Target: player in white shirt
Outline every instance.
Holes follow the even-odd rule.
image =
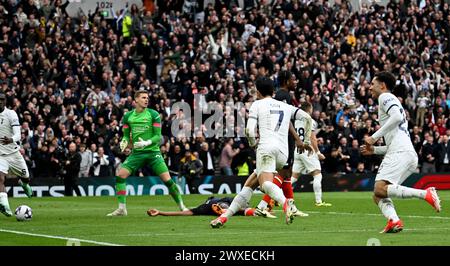
[[[256,172],[257,178],[249,177],[244,185],[243,189],[239,192],[226,212],[210,223],[213,228],[218,228],[224,225],[231,216],[239,210],[247,206],[251,198],[254,189],[260,186],[261,190],[267,194],[282,206],[286,216],[286,223],[292,223],[294,216],[293,200],[285,197],[282,190],[278,186],[273,183],[274,174],[280,169],[284,167],[288,157],[288,137],[291,118],[298,119],[305,117],[309,118],[305,133],[309,139],[311,132],[311,117],[303,111],[295,107],[276,100],[272,98],[273,92],[273,83],[270,79],[262,78],[256,82],[258,100],[254,102],[250,108],[249,119],[247,123],[246,132],[250,146],[254,147],[258,146],[256,153]],[[303,148],[303,144],[300,140],[299,136],[295,133],[296,144],[299,148]],[[257,126],[259,131],[259,143],[256,139],[256,132]]]
[[[277,186],[281,187],[286,198],[294,198],[294,194],[291,179],[292,166],[294,159],[295,145],[293,136],[297,135],[294,126],[290,122],[290,134],[288,137],[288,146],[289,150],[288,159],[285,165],[274,178],[273,181]],[[295,76],[289,71],[283,70],[278,73],[278,79],[280,87],[276,93],[273,99],[292,105],[292,98],[289,92],[296,89]],[[267,218],[275,218],[277,217],[270,212],[272,208],[269,206],[272,200],[266,193],[255,209],[255,215]],[[294,205],[294,216],[305,217],[309,216],[308,214],[296,209],[295,204]],[[312,152],[312,148],[308,148],[308,152]],[[252,175],[256,175],[256,173],[252,173]]]
[[[25,161],[19,150],[19,143],[21,136],[19,120],[16,112],[5,107],[6,103],[6,95],[2,92],[0,92],[0,212],[7,216],[12,216],[12,213],[9,204],[5,186],[4,183],[8,173],[20,177],[19,181],[27,196],[31,198],[32,190],[29,184],[29,172]]]
[[[313,178],[313,189],[315,196],[315,205],[319,207],[329,207],[333,205],[322,201],[322,188],[321,183],[322,179],[321,168],[320,160],[324,160],[325,156],[322,154],[320,152],[317,145],[317,141],[314,132],[317,127],[317,123],[313,119],[313,123],[311,137],[311,143],[314,150],[312,154],[296,152],[294,156],[294,163],[292,169],[292,175],[291,180],[293,184],[296,182],[301,174],[306,175],[311,175]],[[304,141],[305,135],[305,122],[304,118],[296,121],[294,126],[301,140]],[[302,103],[301,109],[311,115],[313,109],[311,104],[307,102]]]
[[[402,231],[403,227],[403,223],[398,216],[391,198],[411,198],[413,197],[423,199],[429,203],[438,213],[441,210],[440,201],[434,186],[424,190],[411,188],[400,185],[417,169],[418,157],[411,142],[408,130],[406,116],[401,104],[397,97],[390,92],[394,88],[396,80],[394,76],[387,72],[381,72],[376,75],[372,81],[370,89],[372,96],[378,99],[379,104],[378,117],[380,122],[381,128],[372,135],[365,138],[366,145],[361,145],[361,151],[363,155],[371,155],[373,154],[384,155],[384,158],[380,166],[375,180],[374,193],[373,198],[383,214],[388,220],[387,225],[381,233],[396,233]],[[373,146],[379,138],[384,138],[385,146]]]

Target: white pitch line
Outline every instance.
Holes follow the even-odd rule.
[[[123,245],[105,242],[101,242],[90,240],[81,239],[58,236],[47,235],[43,234],[37,234],[19,231],[9,230],[0,228],[0,232],[13,233],[11,234],[25,235],[39,237],[54,239],[58,239],[70,241],[76,241],[93,244],[107,246],[123,246]]]

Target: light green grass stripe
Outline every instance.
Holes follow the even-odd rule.
[[[305,211],[306,213],[311,214],[331,215],[342,215],[359,216],[363,215],[364,216],[382,216],[382,214],[366,213],[359,213],[339,212],[327,212],[309,211]],[[432,219],[450,220],[450,217],[444,216],[429,216],[411,215],[403,215],[400,217],[413,218]],[[273,210],[273,212],[282,212],[282,210]]]

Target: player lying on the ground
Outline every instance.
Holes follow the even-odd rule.
[[[149,209],[147,212],[148,215],[153,217],[161,215],[162,216],[182,216],[205,215],[209,215],[218,216],[224,213],[228,209],[234,199],[230,197],[219,198],[211,196],[203,203],[198,206],[198,207],[187,210],[181,211],[174,211],[168,212],[155,209]],[[246,208],[239,210],[236,215],[255,216],[255,208]]]

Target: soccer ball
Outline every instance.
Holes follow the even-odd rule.
[[[17,221],[28,221],[32,219],[32,209],[28,206],[24,205],[20,205],[22,206],[17,207],[15,211],[15,214]]]

